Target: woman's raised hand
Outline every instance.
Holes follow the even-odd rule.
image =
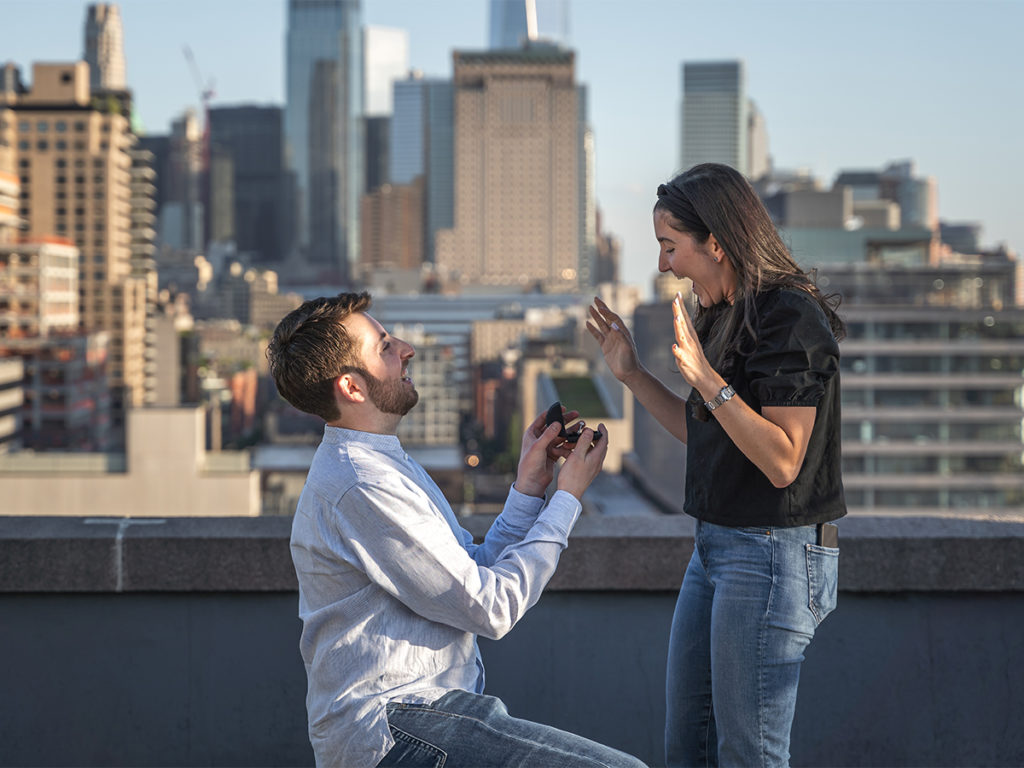
[[[599,298],[595,298],[593,303],[589,308],[590,319],[586,322],[587,329],[599,344],[604,358],[610,369],[617,379],[624,382],[640,369],[635,343],[621,318],[615,313]]]
[[[676,343],[673,347],[673,353],[678,369],[688,384],[701,390],[701,387],[713,373],[710,365],[706,358],[692,321],[683,304],[681,296],[677,293],[672,305]]]

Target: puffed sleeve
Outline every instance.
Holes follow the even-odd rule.
[[[759,323],[757,344],[745,365],[751,390],[762,406],[816,406],[823,394],[826,384],[839,368],[839,348],[824,312],[812,296],[796,290],[777,290],[765,300]]]

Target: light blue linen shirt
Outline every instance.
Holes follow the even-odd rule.
[[[551,576],[581,509],[578,499],[564,491],[556,491],[549,503],[511,490],[503,510],[479,546],[461,526],[437,485],[404,451],[397,437],[328,427],[314,457],[294,518],[290,547],[299,583],[299,613],[304,625],[299,646],[307,669],[309,732],[318,766],[375,766],[393,745],[384,707],[390,700],[431,702],[453,688],[482,693],[485,678],[475,635],[499,639],[536,603]]]

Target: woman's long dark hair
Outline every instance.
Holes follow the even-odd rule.
[[[845,336],[845,325],[836,312],[839,302],[838,294],[822,295],[811,275],[798,266],[785,246],[759,197],[744,177],[731,167],[722,164],[706,163],[697,165],[657,188],[658,199],[653,211],[667,214],[667,223],[674,229],[691,235],[698,244],[705,244],[712,232],[738,275],[738,285],[731,305],[724,301],[705,309],[698,304],[695,324],[709,362],[724,375],[736,354],[750,353],[757,341],[755,300],[758,294],[774,288],[794,288],[810,294],[821,306],[837,339]]]

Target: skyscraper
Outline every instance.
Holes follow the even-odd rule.
[[[115,4],[107,3],[95,3],[88,7],[85,29],[85,49],[84,58],[90,68],[90,86],[93,91],[110,90],[124,90],[126,86],[126,69],[123,40],[123,30],[119,7]]]
[[[552,45],[534,44],[522,49],[454,53],[455,116],[454,227],[436,233],[436,264],[442,281],[465,286],[543,286],[546,290],[569,291],[589,282],[590,255],[587,251],[586,223],[586,182],[585,101],[582,88],[575,83],[575,53]]]
[[[770,173],[772,169],[768,135],[764,117],[754,102],[750,99],[748,113],[748,131],[747,174],[749,179],[756,180]]]
[[[569,13],[568,0],[490,0],[489,13],[489,49],[505,49],[522,47],[526,42],[533,40],[542,40],[564,44],[568,44],[568,25]]]
[[[718,62],[684,62],[682,70],[683,89],[681,115],[681,168],[685,169],[699,163],[710,162],[724,163],[746,175],[750,174],[748,137],[749,123],[749,103],[745,91],[745,74],[742,60]]]
[[[283,261],[286,255],[287,240],[284,190],[283,143],[282,129],[283,115],[280,107],[244,105],[232,107],[211,108],[209,112],[211,148],[227,154],[232,176],[231,230],[239,252],[252,254],[255,262],[265,266]]]
[[[369,116],[391,115],[393,102],[393,84],[407,75],[409,68],[409,39],[407,30],[376,26],[365,26],[363,30],[364,78],[364,115]]]
[[[394,84],[394,116],[391,123],[389,180],[394,184],[412,184],[417,177],[424,176],[424,212],[423,261],[434,262],[435,236],[438,230],[451,227],[454,222],[453,195],[453,83],[448,80],[412,76]]]
[[[345,280],[358,252],[358,201],[363,189],[362,122],[363,59],[359,0],[289,0],[286,64],[285,160],[294,178],[297,213],[295,247],[306,262],[336,278]]]
[[[390,121],[393,110],[393,95],[395,83],[406,77],[409,71],[408,36],[407,30],[367,25],[363,30],[364,80],[364,149],[365,167],[363,192],[371,192],[388,182],[387,170],[390,156]]]
[[[17,119],[18,141],[17,152],[21,185],[21,214],[28,224],[28,232],[66,238],[78,248],[78,292],[81,329],[90,333],[104,331],[110,334],[110,379],[117,389],[115,410],[122,415],[125,408],[145,403],[145,361],[147,297],[146,279],[133,272],[132,256],[141,253],[142,242],[134,243],[132,239],[147,233],[132,230],[133,201],[132,151],[137,141],[122,110],[101,109],[92,102],[87,64],[81,62],[34,65],[31,90],[19,96],[12,106]]]

